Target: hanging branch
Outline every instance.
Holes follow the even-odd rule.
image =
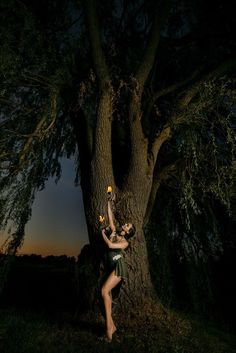
[[[48,119],[48,117],[46,114],[39,120],[33,133],[28,135],[28,139],[24,145],[22,150],[19,155],[19,163],[18,161],[17,169],[14,168],[15,171],[21,169],[25,161],[27,153],[28,153],[33,142],[36,137],[42,140],[48,131],[54,126],[57,116],[57,98],[58,92],[54,90],[51,94],[50,101],[50,109],[51,121],[48,127],[44,130],[43,131],[43,127]]]

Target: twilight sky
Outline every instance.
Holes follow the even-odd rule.
[[[62,159],[62,177],[56,185],[54,179],[49,179],[44,190],[38,192],[33,206],[32,217],[26,227],[26,232],[24,244],[19,253],[36,254],[40,254],[44,256],[51,255],[61,255],[65,254],[69,256],[77,256],[84,244],[88,242],[87,230],[85,220],[81,189],[82,188],[74,186],[75,171],[74,170],[73,161],[68,159]]]

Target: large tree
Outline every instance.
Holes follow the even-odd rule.
[[[14,254],[23,241],[25,225],[30,218],[32,202],[38,189],[42,188],[49,175],[60,177],[60,157],[65,154],[69,156],[77,154],[77,177],[81,183],[90,244],[94,255],[94,266],[98,267],[100,260],[100,239],[98,235],[98,215],[106,212],[106,190],[108,185],[112,185],[116,196],[116,217],[120,222],[132,221],[137,230],[125,257],[129,267],[129,280],[124,289],[126,307],[152,297],[153,289],[149,271],[149,264],[143,227],[148,223],[160,186],[170,178],[181,188],[180,206],[186,214],[187,225],[191,227],[187,212],[190,207],[197,214],[209,195],[214,195],[228,206],[233,187],[233,172],[235,168],[234,146],[235,82],[231,75],[236,66],[234,54],[235,44],[232,34],[233,20],[230,15],[231,7],[220,1],[213,5],[214,12],[204,2],[197,4],[193,1],[102,1],[88,0],[76,3],[72,1],[46,2],[28,1],[3,1],[1,20],[3,24],[1,62],[2,87],[0,99],[2,104],[1,119],[1,222],[3,227],[12,226],[6,246],[7,251]]]

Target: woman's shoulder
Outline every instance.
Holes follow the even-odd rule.
[[[124,238],[126,237],[122,237],[122,238],[119,242],[124,244],[127,246],[123,249],[121,250],[126,250],[129,246],[129,242]]]

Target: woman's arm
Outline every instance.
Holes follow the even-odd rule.
[[[105,233],[105,232],[104,228],[102,231],[102,235],[105,242],[111,250],[112,249],[124,249],[128,247],[129,243],[125,240],[122,241],[117,243],[114,243],[109,240]]]
[[[116,229],[113,218],[114,218],[113,215],[113,213],[111,207],[111,203],[108,199],[108,216],[110,228],[111,228],[111,229],[113,233]]]

